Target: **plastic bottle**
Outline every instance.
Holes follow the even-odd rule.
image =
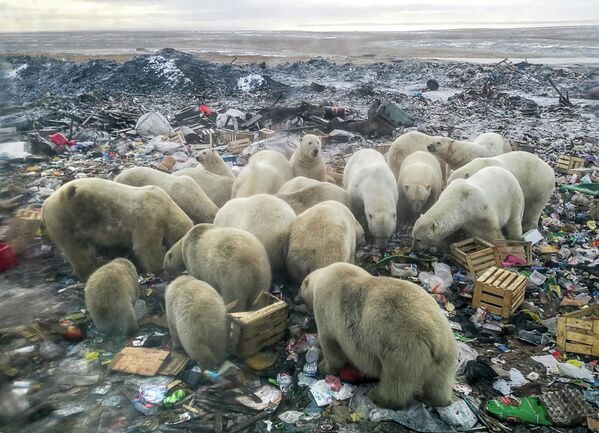
[[[453,278],[452,273],[450,268],[447,264],[435,262],[433,265],[434,272],[437,277],[441,279],[443,283],[442,288],[445,289],[449,288],[453,282]]]
[[[317,372],[317,364],[319,357],[319,349],[313,346],[308,349],[305,356],[306,362],[303,368],[303,372],[306,376],[311,377],[315,377]]]

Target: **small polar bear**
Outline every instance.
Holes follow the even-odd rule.
[[[399,172],[398,181],[398,207],[400,219],[406,222],[412,222],[419,216],[430,208],[437,200],[442,190],[443,184],[443,176],[438,161],[433,155],[428,152],[417,151],[411,154],[404,159]]]
[[[354,263],[356,247],[364,240],[364,230],[348,208],[339,202],[333,201],[325,201],[315,205],[297,216],[291,227],[287,257],[287,268],[291,277],[296,281],[300,282],[312,271],[337,262],[343,262]]]
[[[200,224],[195,226],[166,253],[164,261],[165,273],[171,277],[186,270],[194,277],[208,283],[218,291],[226,304],[236,301],[236,305],[232,311],[248,311],[258,296],[263,291],[269,291],[271,282],[271,270],[265,248],[255,236],[243,230],[233,228],[219,227],[209,224]]]
[[[152,185],[162,188],[192,220],[195,223],[212,222],[218,209],[214,202],[210,199],[200,186],[191,178],[187,176],[175,176],[147,167],[133,167],[123,171],[115,178],[115,182],[136,187]]]
[[[437,303],[424,289],[410,282],[388,277],[373,277],[366,271],[349,263],[336,263],[312,272],[304,280],[300,289],[300,294],[314,314],[322,352],[319,370],[325,374],[335,374],[349,362],[369,377],[379,378],[379,382],[369,393],[369,397],[379,406],[397,409],[405,408],[417,400],[436,407],[450,405],[453,393],[452,389],[458,358],[457,347],[448,321],[441,312]]]
[[[252,233],[265,247],[273,274],[280,275],[285,272],[285,262],[287,254],[290,228],[296,217],[296,213],[286,202],[279,198],[268,194],[257,194],[246,198],[236,198],[229,201],[220,209],[215,218],[214,225],[222,227],[233,227]]]
[[[190,276],[180,276],[167,286],[165,294],[165,303],[166,315],[169,331],[174,348],[182,347],[192,360],[197,362],[202,369],[215,369],[224,361],[227,346],[226,311],[224,302],[216,290],[207,283],[196,279]]]
[[[234,176],[231,170],[227,164],[216,150],[212,149],[206,149],[201,151],[197,154],[196,159],[206,170],[212,173],[223,176],[227,176],[233,178]]]
[[[403,162],[408,156],[415,152],[420,151],[428,152],[427,146],[436,142],[442,138],[441,136],[431,136],[418,131],[410,131],[398,137],[390,146],[387,156],[387,163],[395,178],[397,179]],[[437,157],[442,173],[443,179],[445,179],[446,171],[446,163]]]
[[[440,158],[446,162],[451,170],[456,170],[476,158],[497,156],[512,151],[509,141],[498,133],[484,133],[476,137],[472,142],[455,140],[448,137],[444,137],[427,146],[427,150]]]
[[[343,177],[343,185],[350,195],[352,202],[352,211],[362,223],[365,219],[369,231],[377,245],[382,245],[388,240],[395,230],[396,226],[396,217],[398,198],[398,192],[396,179],[380,153],[372,149],[361,149],[351,156],[344,170]]]
[[[293,177],[293,171],[289,162],[284,155],[279,152],[271,150],[263,150],[250,157],[248,164],[239,174],[232,186],[232,197],[248,197],[252,195],[261,193],[272,194],[276,194],[284,183]]]
[[[97,329],[112,335],[127,336],[136,332],[138,328],[134,309],[134,305],[139,296],[138,275],[135,267],[129,260],[122,258],[117,258],[97,269],[88,279],[84,290],[86,307]]]
[[[526,152],[516,151],[497,156],[486,158],[477,158],[452,173],[448,180],[448,184],[457,179],[467,179],[477,172],[486,167],[495,166],[504,168],[509,171],[516,177],[524,195],[525,206],[522,221],[522,230],[525,232],[531,229],[536,229],[542,212],[555,188],[555,174],[553,169],[536,155]]]
[[[276,196],[282,199],[290,205],[298,215],[318,203],[329,200],[334,200],[344,205],[349,208],[351,207],[351,199],[349,193],[341,187],[328,182],[322,182],[314,181],[317,183],[289,193],[278,193]]]
[[[317,185],[322,182],[317,180],[302,176],[296,176],[283,184],[277,193],[282,194],[288,194],[302,189],[310,186]]]
[[[413,250],[431,247],[438,247],[445,248],[448,237],[461,230],[466,233],[468,237],[479,237],[486,240],[506,239],[515,240],[521,239],[522,233],[522,217],[524,209],[524,196],[516,178],[506,169],[499,167],[485,167],[467,179],[457,179],[451,182],[441,194],[437,202],[423,215],[416,222],[413,229]]]
[[[231,191],[234,180],[233,177],[226,176],[215,174],[207,170],[200,164],[192,168],[185,168],[171,174],[174,176],[189,176],[201,187],[206,194],[214,203],[219,208],[223,206],[227,201],[231,199]]]
[[[321,150],[321,142],[320,138],[312,134],[307,134],[302,138],[298,147],[294,152],[290,160],[291,167],[292,167],[294,176],[302,176],[320,181],[327,181],[327,176],[326,169]]]
[[[81,281],[85,281],[93,271],[98,268],[98,259],[95,254],[99,248],[128,248],[134,255],[138,264],[143,270],[157,274],[161,274],[164,256],[163,247],[169,248],[182,237],[193,225],[192,221],[170,197],[160,188],[155,186],[133,187],[107,180],[95,178],[84,178],[74,180],[66,183],[47,198],[42,207],[42,221],[46,233],[66,257],[75,274]]]

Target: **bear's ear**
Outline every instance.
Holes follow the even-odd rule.
[[[433,222],[432,226],[430,227],[432,227],[432,231],[434,232],[438,229],[439,225],[438,222]]]
[[[431,189],[431,185],[430,184],[426,184],[428,185],[425,185],[425,187],[428,193]]]
[[[408,191],[409,187],[409,186],[408,184],[404,184],[403,187],[405,191]]]
[[[463,199],[469,198],[468,197],[470,194],[470,190],[468,189],[464,189],[461,191],[461,195]]]

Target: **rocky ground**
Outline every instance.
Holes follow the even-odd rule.
[[[179,377],[185,400],[146,416],[133,406],[141,391],[176,379],[163,376],[148,378],[110,371],[106,365],[123,347],[132,345],[132,340],[112,340],[95,332],[84,310],[82,285],[74,279],[59,253],[40,233],[15,233],[15,215],[19,209],[40,207],[44,199],[63,183],[76,177],[93,176],[112,178],[126,166],[160,164],[164,155],[151,139],[137,136],[134,129],[138,116],[155,109],[167,117],[173,127],[188,125],[201,136],[215,127],[215,115],[187,121],[179,110],[202,103],[220,113],[236,108],[248,116],[262,114],[262,119],[244,129],[255,133],[265,126],[294,138],[302,129],[348,129],[352,120],[366,119],[373,100],[390,100],[416,120],[413,127],[424,132],[469,139],[482,132],[495,131],[554,165],[560,153],[575,154],[586,159],[589,166],[597,163],[599,132],[596,101],[587,98],[597,79],[589,67],[552,67],[525,63],[477,64],[410,60],[364,65],[336,64],[320,59],[297,63],[236,65],[212,63],[175,50],[164,50],[154,55],[139,56],[123,63],[100,60],[74,64],[41,57],[8,57],[0,60],[5,77],[0,81],[0,129],[3,142],[23,140],[31,156],[13,159],[0,142],[1,173],[0,210],[3,243],[26,238],[17,266],[0,274],[0,375],[3,384],[0,394],[0,415],[6,431],[44,432],[241,431],[340,431],[452,431],[431,412],[435,425],[410,424],[409,420],[424,419],[423,413],[383,412],[362,397],[368,384],[356,383],[355,397],[318,407],[301,373],[305,363],[304,354],[315,328],[302,306],[295,302],[297,287],[285,281],[277,282],[272,291],[292,306],[286,337],[250,367],[242,359],[230,358],[238,368],[223,372],[215,385],[204,378],[199,388],[184,374]],[[434,258],[452,266],[453,286],[435,296],[453,324],[456,338],[481,356],[475,361],[464,352],[463,361],[472,360],[455,393],[471,402],[483,429],[565,431],[570,428],[498,424],[484,412],[485,402],[502,394],[493,387],[494,376],[516,368],[528,382],[511,385],[514,396],[536,396],[548,391],[569,390],[597,405],[596,376],[582,380],[549,371],[530,356],[548,355],[595,375],[595,358],[555,350],[555,316],[594,303],[599,289],[596,197],[557,189],[543,216],[542,241],[534,247],[532,264],[512,270],[530,275],[535,271],[548,278],[538,285],[529,282],[523,307],[509,321],[490,316],[473,324],[474,309],[470,305],[474,278],[444,255]],[[403,276],[419,282],[418,272],[428,271],[429,257],[409,256],[409,229],[404,228],[383,250],[367,248],[359,252],[359,263],[375,274],[386,275],[404,263],[416,264],[416,270]],[[148,337],[143,346],[170,349],[169,335],[162,322],[164,281],[147,274],[140,280],[145,303],[144,324],[139,336]],[[408,128],[399,125],[391,134],[372,127],[343,144],[331,140],[323,149],[332,171],[341,169],[344,156],[357,148],[383,146]],[[258,411],[236,401],[235,391],[248,394],[267,384],[275,402]],[[175,154],[178,164],[188,164],[202,144],[179,143]],[[323,106],[345,107],[346,122],[323,120]],[[57,131],[78,141],[75,146],[49,146],[47,137]],[[292,375],[292,385],[280,402],[276,379],[281,372]],[[230,156],[224,141],[215,142],[224,157]],[[570,100],[561,103],[551,81]],[[438,81],[439,90],[427,90],[429,79]],[[571,176],[561,177],[559,183],[571,181]],[[557,249],[547,254],[548,244]]]

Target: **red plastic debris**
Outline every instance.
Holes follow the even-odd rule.
[[[77,144],[77,140],[68,140],[60,133],[56,133],[54,134],[49,136],[49,139],[55,144],[59,146],[65,145],[72,146]]]
[[[359,370],[352,365],[348,364],[342,368],[339,372],[339,378],[344,382],[352,383],[356,383],[361,381],[365,379],[365,375]]]
[[[202,105],[199,105],[199,112],[203,114],[205,116],[210,116],[214,114],[214,112],[211,108],[204,104],[200,104]]]
[[[17,263],[17,258],[11,245],[6,243],[0,243],[0,273],[16,267]]]

